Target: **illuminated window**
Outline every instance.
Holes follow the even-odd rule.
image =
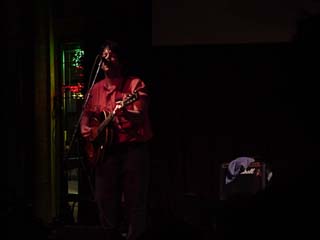
[[[78,137],[76,137],[76,126],[79,120],[84,98],[84,80],[85,76],[84,71],[83,60],[85,52],[84,51],[79,43],[66,43],[62,45],[61,64],[61,91],[62,101],[61,105],[62,113],[63,143],[64,149],[67,153],[66,166],[68,166],[64,170],[67,183],[67,193],[70,198],[69,200],[69,204],[72,209],[75,221],[77,221],[78,209],[78,202],[74,196],[78,196],[79,190],[80,159],[82,156],[80,149],[80,145]]]

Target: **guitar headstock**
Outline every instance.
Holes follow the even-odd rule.
[[[128,95],[122,102],[122,107],[124,107],[138,100],[139,96],[138,92],[136,91],[132,92],[134,93]]]

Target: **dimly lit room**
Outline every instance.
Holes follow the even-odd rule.
[[[320,1],[314,0],[269,1],[203,0],[141,0],[103,1],[49,0],[35,1],[7,0],[5,6],[4,33],[7,53],[4,78],[4,113],[6,133],[6,156],[1,213],[6,223],[4,232],[8,239],[59,239],[132,240],[193,239],[197,240],[246,238],[252,239],[289,238],[295,236],[310,237],[317,232],[317,174],[320,127],[318,113],[318,81],[320,77],[318,63],[320,32]]]

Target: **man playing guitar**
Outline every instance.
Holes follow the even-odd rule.
[[[101,48],[101,69],[104,73],[104,78],[96,83],[88,93],[88,101],[84,108],[80,124],[81,135],[87,142],[86,149],[88,159],[94,167],[95,179],[95,197],[100,213],[100,220],[102,225],[117,233],[121,220],[121,200],[123,195],[127,212],[128,230],[127,239],[131,240],[138,239],[146,230],[146,201],[149,178],[149,155],[148,144],[153,135],[150,123],[148,110],[149,96],[146,85],[139,77],[126,76],[122,62],[123,56],[117,43],[110,41],[106,41]]]

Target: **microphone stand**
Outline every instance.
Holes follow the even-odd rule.
[[[68,150],[66,154],[66,156],[68,156],[73,145],[75,138],[79,131],[79,127],[82,117],[84,113],[84,110],[88,102],[88,100],[90,96],[91,91],[96,81],[96,79],[102,63],[103,58],[100,58],[97,69],[91,83],[89,82],[90,87],[89,88],[87,92],[85,100],[80,115],[76,124],[75,127],[73,134],[71,138]],[[96,204],[100,214],[104,221],[109,227],[109,228],[113,228],[114,226],[107,218],[103,213],[102,209],[100,209],[99,204]],[[90,191],[95,201],[93,185],[90,176],[90,174],[86,174],[88,180]],[[83,161],[80,158],[80,162],[83,169],[87,172],[87,169]],[[96,56],[95,62],[95,64],[97,60],[99,56],[99,55]],[[104,226],[101,222],[102,227],[106,229],[108,227]],[[90,80],[92,75],[92,70],[89,78]]]
[[[84,110],[88,102],[90,95],[92,89],[96,81],[96,79],[102,63],[102,59],[101,58],[99,62],[94,77],[91,83],[90,82],[92,77],[92,73],[94,68],[92,68],[89,79],[89,84],[90,86],[87,92],[84,103],[83,102],[82,110],[78,119],[75,125],[74,130],[69,144],[64,154],[62,167],[63,165],[63,175],[65,179],[65,180],[62,187],[64,191],[62,192],[66,195],[64,197],[68,196],[68,186],[65,186],[64,183],[66,181],[68,181],[65,172],[66,167],[65,166],[67,163],[71,150],[72,149],[77,135],[78,135],[79,131],[79,126],[84,113]],[[93,186],[89,174],[86,174],[88,178],[89,186],[91,193],[92,195],[93,193]],[[82,168],[87,172],[87,169],[85,165],[83,160],[79,157],[80,163]],[[63,207],[67,207],[69,205],[67,204],[66,199],[66,198],[62,200]],[[95,66],[99,56],[98,54],[95,60],[94,65]],[[67,213],[62,213],[65,214]]]
[[[88,102],[88,100],[90,96],[91,91],[96,81],[96,78],[100,69],[102,63],[102,59],[100,59],[95,75],[92,81],[91,86],[89,81],[89,84],[90,86],[87,92],[85,100],[83,104],[81,113],[75,126],[74,131],[71,138],[69,145],[68,151],[67,152],[67,156],[69,153],[71,148],[72,148],[74,141],[79,129],[80,122],[82,118],[84,111],[85,108]],[[95,62],[96,62],[97,58],[100,55],[97,55]],[[90,76],[89,80],[91,78]]]

